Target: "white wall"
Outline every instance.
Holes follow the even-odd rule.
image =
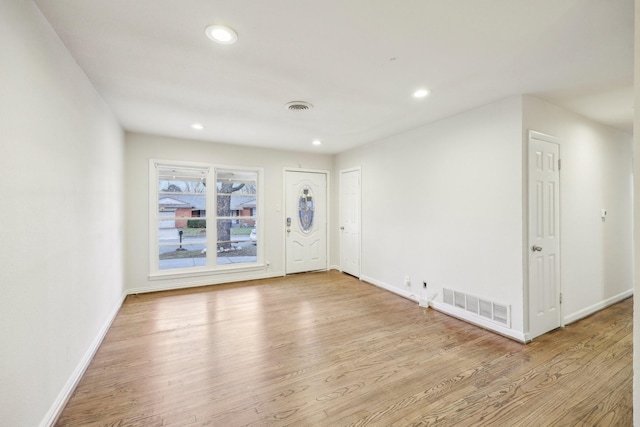
[[[564,322],[571,322],[630,295],[632,291],[632,140],[631,136],[535,98],[518,96],[494,103],[447,119],[337,155],[334,166],[334,182],[340,169],[362,166],[362,278],[414,299],[422,296],[422,280],[429,282],[427,294],[438,292],[447,287],[511,305],[513,337],[528,331],[528,314],[524,303],[527,290],[527,260],[526,163],[527,131],[530,129],[560,137],[563,166],[561,177],[562,285]],[[334,191],[333,263],[339,265],[338,196]],[[404,286],[404,276],[411,276],[412,286]],[[600,215],[603,208],[609,212],[603,222]]]
[[[423,279],[428,282],[428,293],[438,292],[441,301],[442,288],[446,287],[512,305],[512,330],[523,332],[522,183],[521,97],[512,97],[414,130],[337,155],[334,171],[356,166],[362,166],[362,278],[402,294],[419,298]],[[339,256],[337,242],[333,247],[334,263],[338,264]],[[412,286],[404,286],[404,278],[407,274],[411,278]],[[335,244],[338,235],[334,226]]]
[[[0,182],[0,363],[0,424],[14,427],[44,425],[51,422],[101,337],[123,296],[122,214],[123,210],[123,134],[117,122],[54,32],[31,1],[5,0],[0,3]]]
[[[634,177],[634,283],[634,287],[635,295],[640,295],[640,183],[640,175],[637,165],[640,165],[640,81],[637,76],[635,79],[635,104],[634,129]],[[633,341],[634,342],[633,355],[634,378],[633,381],[633,403],[634,425],[640,427],[640,297],[635,297],[634,302]],[[635,76],[640,75],[640,0],[635,0],[635,67],[634,65]]]
[[[530,129],[560,138],[560,155],[562,162],[560,182],[561,282],[563,297],[563,316],[566,323],[574,321],[623,298],[630,296],[632,292],[632,136],[625,133],[597,123],[574,113],[533,97],[525,96],[523,100],[523,130],[525,134]],[[604,222],[601,217],[601,209],[606,209],[608,213]]]
[[[275,150],[180,139],[133,133],[127,133],[126,138],[126,236],[126,285],[129,292],[142,292],[154,290],[255,279],[265,277],[280,276],[284,274],[284,256],[283,171],[285,167],[324,170],[332,170],[332,157],[327,155]],[[263,224],[265,260],[270,262],[270,266],[258,271],[222,273],[186,278],[149,279],[149,220],[148,175],[149,161],[152,157],[156,159],[202,162],[223,165],[260,167],[264,168],[264,209]]]

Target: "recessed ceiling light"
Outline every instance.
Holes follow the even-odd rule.
[[[238,37],[235,31],[230,28],[224,26],[218,25],[209,25],[205,30],[207,37],[216,42],[220,44],[232,44],[236,42]]]
[[[417,98],[423,98],[429,95],[430,94],[429,90],[425,89],[417,89],[413,94],[414,97]]]
[[[312,141],[312,144],[316,146],[322,145],[322,144],[321,140],[317,139],[316,139]]]
[[[193,123],[191,127],[196,130],[202,130],[204,129],[204,125],[203,125],[199,123]]]

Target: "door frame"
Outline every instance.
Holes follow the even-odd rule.
[[[529,154],[531,141],[536,140],[558,145],[558,161],[561,161],[561,150],[562,146],[560,138],[529,129],[527,133],[523,162],[526,169],[526,178],[523,183],[526,197],[523,197],[523,204],[527,208],[523,209],[526,220],[523,225],[523,235],[525,244],[523,250],[524,275],[526,286],[526,292],[523,292],[524,300],[523,308],[525,313],[526,325],[525,342],[532,341],[531,332],[530,289],[530,258],[532,242],[530,240],[530,182],[531,176],[529,166]],[[562,203],[561,192],[561,165],[558,169],[558,216],[557,220],[558,234],[558,251],[559,263],[558,268],[559,272],[558,279],[558,295],[556,295],[561,301],[558,305],[559,327],[564,327],[563,306],[566,301],[562,301],[562,258],[561,253],[562,249],[561,210]]]
[[[354,167],[339,170],[339,178],[338,205],[339,208],[338,213],[338,224],[340,224],[342,220],[341,216],[342,210],[342,199],[341,195],[342,183],[342,173],[358,172],[359,181],[357,198],[358,198],[359,213],[358,226],[358,238],[359,252],[358,273],[356,277],[360,279],[362,274],[362,196],[362,173],[361,166]],[[342,243],[343,235],[340,229],[339,232],[339,246],[340,252],[339,265],[339,269],[342,273]]]
[[[282,175],[282,195],[281,236],[283,236],[282,252],[283,266],[283,276],[287,276],[287,258],[286,219],[287,187],[286,176],[287,172],[292,172],[313,173],[324,174],[326,178],[326,228],[325,232],[326,248],[326,254],[325,271],[331,269],[330,264],[330,247],[331,243],[329,230],[331,229],[330,190],[330,179],[331,175],[329,170],[301,168],[284,167]]]

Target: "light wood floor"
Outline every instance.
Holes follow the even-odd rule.
[[[61,426],[362,426],[366,425],[555,426],[632,426],[632,298],[579,322],[546,335],[525,346],[457,320],[340,273],[329,272],[128,297],[89,368],[57,423]]]

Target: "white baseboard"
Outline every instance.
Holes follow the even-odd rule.
[[[95,338],[70,377],[58,395],[53,404],[39,425],[41,427],[48,427],[53,426],[59,417],[82,377],[89,366],[94,356],[111,326],[123,303],[127,295],[126,293],[123,293]]]
[[[54,425],[92,360],[121,307],[127,295],[167,290],[181,289],[185,288],[217,284],[225,283],[229,283],[229,277],[225,279],[213,280],[210,278],[189,282],[185,282],[166,284],[159,283],[153,286],[149,287],[129,289],[123,294],[103,325],[98,334],[81,360],[49,410],[39,425],[41,427],[48,427]],[[246,275],[246,277],[234,277],[234,281],[241,281],[277,277],[284,275],[281,272],[273,273],[254,275]]]
[[[478,316],[474,316],[464,311],[443,303],[434,301],[430,301],[429,303],[432,308],[443,313],[491,331],[525,344],[527,341],[525,334],[519,331],[507,328],[493,322],[485,320]]]
[[[439,311],[456,318],[466,321],[475,325],[523,343],[526,343],[525,335],[518,331],[503,327],[493,322],[485,321],[477,316],[471,316],[464,311],[458,310],[446,304],[433,301],[428,301],[429,306]],[[386,283],[367,276],[362,276],[361,280],[367,282],[415,302],[419,302],[419,296],[408,290],[406,291],[392,286]]]
[[[338,265],[330,265],[329,268],[329,270],[336,270],[342,272],[341,267]]]
[[[629,297],[633,296],[633,289],[631,289],[626,291],[585,308],[574,313],[564,316],[564,325],[567,325],[588,316],[597,312],[607,307],[623,300]]]
[[[386,283],[364,275],[360,276],[360,280],[364,281],[386,290],[415,302],[418,302],[420,296],[416,296],[413,292],[399,289]]]
[[[236,274],[232,277],[226,276],[215,277],[209,276],[190,281],[177,281],[172,278],[170,283],[163,283],[159,280],[155,280],[152,286],[147,286],[127,289],[126,293],[129,295],[162,291],[183,289],[204,286],[221,284],[270,278],[283,276],[283,272],[266,272],[262,273],[257,273]]]

